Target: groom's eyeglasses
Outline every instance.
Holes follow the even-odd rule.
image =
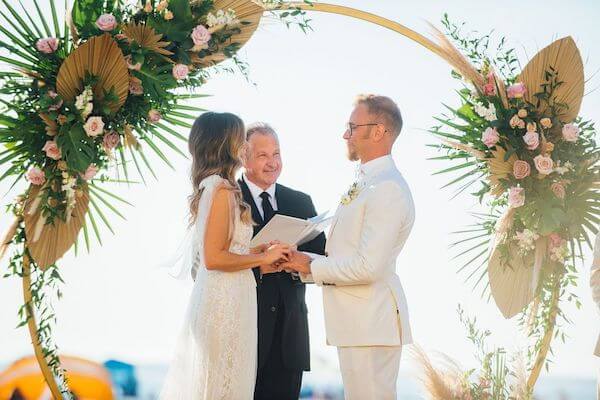
[[[355,129],[359,127],[366,126],[376,126],[380,124],[378,123],[374,123],[358,124],[354,124],[349,122],[345,124],[345,132],[350,132],[350,137],[352,137]]]

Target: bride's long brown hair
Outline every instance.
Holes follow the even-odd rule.
[[[190,215],[190,226],[195,222],[198,211],[198,207],[202,192],[199,186],[202,180],[212,175],[219,175],[229,183],[229,189],[233,191],[236,205],[240,208],[242,222],[253,223],[249,207],[243,200],[240,188],[235,178],[236,173],[242,166],[242,154],[245,149],[245,130],[243,121],[236,115],[229,113],[222,113],[206,112],[196,119],[191,130],[188,141],[188,147],[193,160],[191,172],[191,177],[193,192],[189,197]]]

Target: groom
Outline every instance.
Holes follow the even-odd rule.
[[[311,280],[323,288],[323,297],[327,338],[328,345],[337,346],[346,400],[396,400],[396,387],[402,346],[412,342],[406,299],[396,271],[396,260],[410,233],[415,216],[411,192],[391,156],[392,147],[402,128],[402,118],[397,105],[385,96],[366,95],[358,98],[343,136],[346,141],[349,160],[361,162],[358,179],[342,199],[328,236],[326,250],[327,257],[295,252],[288,263],[281,265],[287,269],[293,269],[301,273],[304,280]]]
[[[254,268],[257,285],[258,313],[258,370],[254,398],[258,400],[294,400],[299,398],[303,371],[310,371],[310,364],[307,310],[305,302],[305,285],[295,276],[282,272],[262,275],[259,268]],[[247,132],[248,147],[244,163],[245,173],[239,182],[245,202],[251,206],[253,220],[257,224],[254,228],[255,236],[276,213],[305,219],[316,216],[316,212],[310,196],[276,183],[281,172],[282,164],[279,144],[277,134],[267,123],[257,123],[248,127]],[[324,255],[325,237],[322,233],[319,237],[299,248],[306,251]]]

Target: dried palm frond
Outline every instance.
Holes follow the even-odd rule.
[[[215,0],[213,8],[216,10],[226,10],[230,9],[234,10],[237,18],[240,22],[239,26],[240,32],[231,36],[228,44],[236,44],[238,49],[245,45],[255,32],[260,22],[262,16],[265,9],[255,2],[248,0]],[[193,63],[195,65],[206,66],[215,65],[228,58],[224,53],[220,52],[203,58],[194,58]]]
[[[492,157],[487,159],[488,167],[490,174],[489,178],[491,190],[491,194],[496,197],[500,196],[505,192],[500,181],[508,177],[513,172],[513,164],[519,159],[514,153],[505,161],[506,150],[501,147],[497,146],[496,149],[492,151]]]
[[[30,212],[35,201],[38,197],[39,187],[32,186],[29,193],[29,197],[25,204],[25,211],[24,216],[25,230],[27,237],[27,246],[32,257],[40,268],[44,270],[48,267],[53,264],[67,252],[75,242],[78,234],[84,222],[85,216],[88,210],[89,197],[87,188],[84,188],[82,197],[76,197],[76,204],[71,218],[67,224],[57,217],[52,224],[45,225],[45,218],[42,214],[40,207],[36,207],[35,212]]]
[[[493,74],[495,83],[498,91],[498,95],[499,95],[505,108],[508,108],[508,99],[506,90],[506,86],[503,80],[497,78],[497,75],[494,70],[493,67],[490,67],[491,71]]]
[[[138,24],[134,22],[124,26],[122,30],[130,43],[134,42],[144,49],[166,56],[173,55],[171,51],[165,49],[165,47],[169,46],[170,42],[162,41],[163,35],[156,33],[155,29],[144,24]]]
[[[485,159],[486,156],[484,152],[477,150],[466,144],[443,139],[442,142],[446,145],[451,147],[455,149],[463,151],[481,160],[481,159]]]
[[[491,247],[491,252],[488,265],[488,275],[491,293],[494,300],[497,306],[505,318],[509,319],[521,312],[533,299],[533,295],[534,291],[532,287],[533,275],[533,268],[534,259],[533,254],[525,257],[519,254],[515,246],[509,246],[508,253],[509,266],[497,246],[501,243],[502,236],[497,235]]]
[[[52,119],[49,115],[44,113],[40,113],[39,116],[43,121],[46,125],[46,129],[45,127],[46,133],[50,136],[55,136],[58,132],[58,126],[57,122]]]
[[[430,23],[431,30],[433,30],[434,38],[436,39],[439,50],[438,54],[443,58],[466,80],[471,82],[479,92],[483,92],[483,87],[485,84],[485,79],[481,74],[467,59],[448,39],[443,33]]]
[[[528,90],[524,98],[535,105],[537,102],[534,95],[539,92],[543,91],[541,85],[547,83],[546,73],[553,70],[557,73],[559,81],[564,82],[553,91],[554,103],[562,103],[567,106],[559,116],[562,122],[567,123],[572,122],[578,115],[584,93],[584,86],[585,82],[582,59],[579,51],[572,37],[565,37],[554,42],[536,54],[524,68],[517,80],[523,82]],[[540,102],[539,112],[543,115],[548,107],[547,102]]]
[[[57,91],[62,98],[67,101],[73,101],[83,90],[83,81],[87,73],[97,77],[98,81],[94,86],[94,95],[96,99],[103,100],[105,92],[113,90],[119,101],[109,103],[108,105],[112,112],[116,111],[125,103],[129,90],[129,74],[127,64],[119,47],[109,34],[106,34],[92,38],[72,52],[63,63],[59,70],[57,78]]]
[[[139,143],[135,137],[133,133],[133,131],[131,125],[125,125],[124,130],[124,142],[125,146],[132,148],[137,149],[140,147]]]

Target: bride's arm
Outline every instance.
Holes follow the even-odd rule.
[[[229,234],[229,227],[234,225],[230,223],[231,215],[230,198],[231,192],[224,187],[217,189],[215,194],[207,222],[204,246],[206,268],[210,270],[218,270],[231,272],[256,267],[254,266],[265,264],[270,264],[277,260],[287,252],[287,246],[279,245],[275,246],[268,250],[256,254],[240,255],[229,252],[230,241]]]

